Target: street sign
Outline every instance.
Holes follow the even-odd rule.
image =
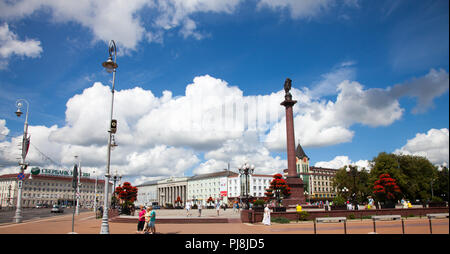
[[[25,178],[25,174],[23,173],[19,173],[17,177],[19,181],[20,180],[23,180]]]

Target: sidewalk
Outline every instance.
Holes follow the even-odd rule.
[[[266,226],[260,223],[251,224],[241,223],[207,223],[185,224],[156,224],[156,230],[159,235],[170,234],[314,234],[314,225],[311,221],[286,224],[273,224],[270,226]],[[72,215],[66,215],[24,222],[19,224],[11,223],[0,225],[0,234],[69,234],[72,230]],[[94,212],[85,212],[75,217],[74,231],[79,234],[99,234],[101,226],[101,219],[96,219]],[[404,220],[405,224],[405,234],[430,234],[429,221],[425,218],[409,218]],[[349,220],[347,223],[347,234],[368,234],[373,232],[373,225],[372,220]],[[402,234],[401,222],[397,221],[382,221],[376,223],[376,230],[378,234]],[[136,234],[137,226],[137,216],[136,223],[125,223],[109,222],[109,228],[110,234]],[[344,234],[343,223],[322,223],[317,225],[317,234]],[[437,219],[432,221],[432,228],[433,234],[449,234],[449,219]],[[157,218],[162,217],[168,218],[172,216],[180,216],[186,218],[184,210],[174,212],[169,210],[165,213],[157,210]],[[213,211],[202,214],[204,218],[217,216]],[[231,213],[227,213],[228,209],[224,214],[221,209],[222,216],[238,216]],[[194,210],[191,216],[195,217],[198,213]]]

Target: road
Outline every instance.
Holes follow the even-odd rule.
[[[50,217],[55,216],[59,216],[63,215],[72,214],[73,212],[73,208],[66,208],[63,213],[51,213],[51,208],[26,208],[21,211],[23,212],[22,213],[23,221],[37,220],[38,219]],[[0,210],[0,225],[6,223],[10,223],[14,221],[15,211],[15,209],[6,209],[4,208]],[[80,209],[80,213],[86,212],[90,210],[87,209]]]

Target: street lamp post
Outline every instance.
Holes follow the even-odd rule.
[[[104,197],[104,205],[102,221],[101,229],[100,234],[109,234],[108,212],[109,208],[109,190],[110,168],[111,146],[112,136],[115,132],[116,126],[116,121],[113,121],[112,117],[113,117],[114,92],[115,84],[115,78],[116,70],[118,66],[116,62],[117,51],[116,46],[114,40],[110,40],[108,51],[109,55],[107,61],[103,62],[102,65],[106,69],[108,73],[113,73],[112,88],[111,92],[112,92],[111,106],[110,117],[110,126],[108,142],[107,153],[107,164],[105,176]],[[113,59],[113,53],[114,55],[114,62]]]
[[[241,197],[243,194],[246,204],[246,209],[249,209],[249,198],[250,180],[250,176],[253,174],[254,170],[254,165],[250,165],[246,163],[237,169],[239,169],[239,170],[241,182]]]
[[[28,165],[25,161],[28,149],[29,141],[27,137],[28,135],[28,116],[29,102],[24,99],[18,99],[16,102],[17,110],[15,113],[19,118],[22,114],[21,110],[19,109],[23,106],[22,102],[25,102],[27,105],[27,109],[25,118],[24,129],[22,144],[22,156],[20,164],[19,162],[20,168],[20,175],[22,175],[27,167]],[[23,179],[18,179],[18,192],[16,210],[15,214],[14,219],[16,223],[21,223],[22,221],[22,187]]]
[[[113,178],[113,184],[114,182],[113,189],[113,196],[115,197],[114,200],[114,208],[116,208],[117,204],[115,189],[116,191],[116,184],[117,180],[119,183],[119,187],[121,184],[120,185],[121,181],[120,183],[122,176],[123,175],[118,175],[116,170],[114,175]]]

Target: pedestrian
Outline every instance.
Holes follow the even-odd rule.
[[[145,216],[144,232],[145,234],[149,234],[148,233],[150,229],[150,225],[148,224],[150,224],[151,208],[149,205],[146,209],[146,212],[144,218]]]
[[[191,215],[190,214],[191,205],[190,201],[187,201],[186,206],[187,217]]]
[[[266,203],[264,210],[263,221],[261,222],[265,225],[271,225],[270,210],[267,204]]]
[[[138,233],[139,233],[143,232],[145,223],[145,215],[146,211],[144,207],[144,206],[141,205],[140,207],[140,211],[138,215],[138,224],[137,229]]]
[[[155,234],[156,232],[155,224],[156,218],[156,213],[153,209],[151,205],[150,207],[150,212],[151,210],[150,215],[149,226],[151,233],[151,234]]]
[[[202,207],[202,203],[201,201],[198,205],[198,217],[201,217]]]
[[[410,201],[407,201],[407,208],[412,208],[412,203],[411,205]]]
[[[220,206],[220,201],[219,203],[217,200],[216,205],[217,216],[219,216]]]
[[[99,209],[99,217],[101,218],[103,215],[103,206],[101,206],[97,209]]]

